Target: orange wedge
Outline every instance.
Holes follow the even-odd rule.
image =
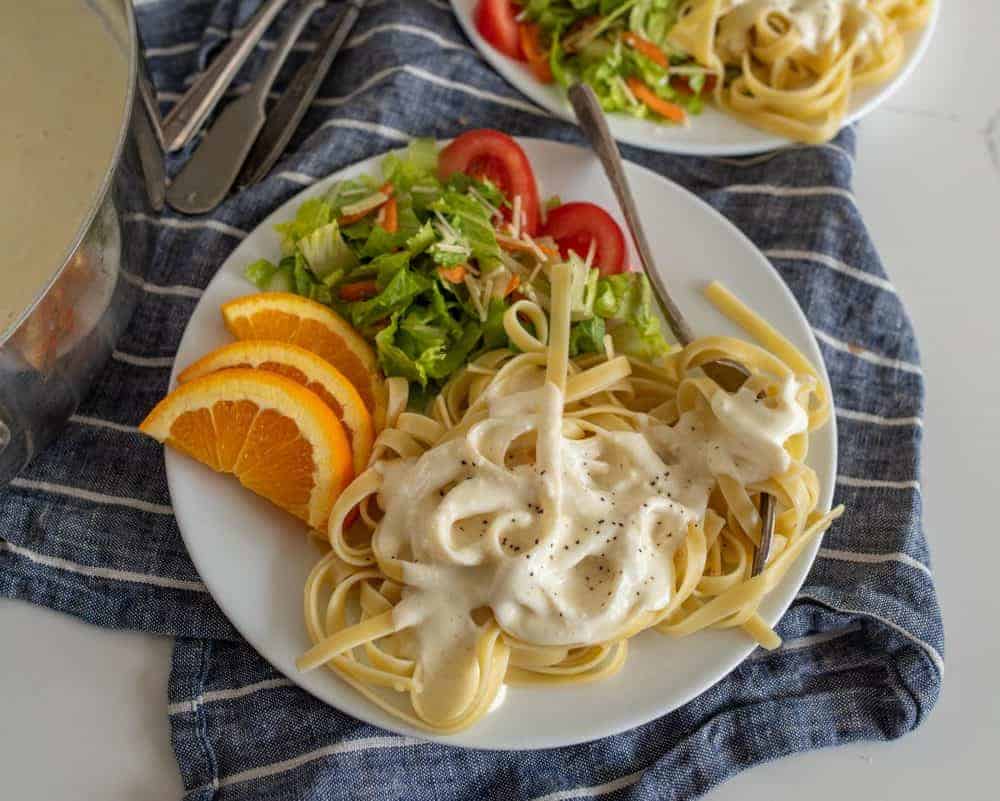
[[[291,293],[267,292],[239,298],[223,305],[221,309],[226,326],[237,339],[275,340],[292,343],[313,352],[333,365],[354,385],[372,416],[376,431],[384,426],[387,397],[387,390],[373,349],[344,319],[327,307],[317,302]]]
[[[288,378],[268,371],[239,368],[215,372],[181,385],[158,404],[139,427],[141,431],[159,441],[172,446],[217,471],[234,474],[244,486],[307,522],[311,527],[323,529],[335,499],[352,476],[350,444],[338,417],[316,394]]]
[[[312,352],[287,342],[246,340],[221,347],[186,368],[177,378],[182,384],[220,370],[241,367],[249,367],[279,374],[300,384],[312,391],[332,409],[343,425],[351,442],[355,475],[360,474],[367,466],[374,439],[372,419],[357,390],[340,371]]]

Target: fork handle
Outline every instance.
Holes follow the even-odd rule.
[[[654,296],[674,336],[681,345],[688,345],[694,338],[693,331],[671,296],[659,273],[654,269],[655,261],[643,228],[634,198],[627,181],[618,147],[608,128],[605,115],[593,90],[585,83],[576,83],[569,90],[568,94],[580,127],[602,165],[625,217],[626,222],[636,246],[644,272],[654,287]]]

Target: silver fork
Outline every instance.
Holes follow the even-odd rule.
[[[604,113],[593,90],[586,84],[578,83],[569,88],[569,97],[579,125],[592,148],[600,160],[625,217],[629,229],[636,246],[643,269],[650,281],[654,296],[673,334],[683,347],[695,339],[692,329],[668,291],[665,282],[655,268],[655,263],[625,174],[617,145],[610,133]],[[772,539],[775,520],[775,505],[773,496],[762,492],[760,499],[761,534],[759,546],[755,550],[751,571],[752,576],[758,575],[764,568]],[[731,360],[716,360],[702,365],[703,372],[727,392],[736,392],[745,382],[750,374],[744,366]]]

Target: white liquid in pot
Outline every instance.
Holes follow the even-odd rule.
[[[113,157],[123,119],[128,82],[127,58],[98,15],[82,0],[11,0],[0,3],[0,190],[3,194],[0,210],[0,342],[8,328],[35,299],[61,265],[94,202]],[[108,14],[121,17],[120,1],[108,2]]]

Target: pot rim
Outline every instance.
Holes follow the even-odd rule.
[[[18,316],[14,317],[6,328],[0,330],[0,348],[4,347],[7,341],[31,315],[61,276],[90,230],[111,189],[114,177],[118,169],[134,113],[134,106],[138,84],[139,60],[139,45],[133,0],[120,0],[125,19],[128,51],[128,79],[116,144],[103,176],[93,197],[93,201],[70,242],[62,260],[42,288]],[[100,15],[101,11],[85,0],[77,0],[91,7],[92,12]],[[117,41],[114,32],[109,31],[109,35]]]

